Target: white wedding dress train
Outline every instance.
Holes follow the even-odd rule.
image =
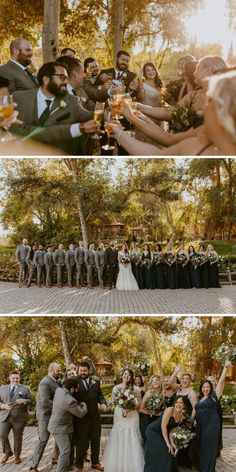
[[[119,263],[119,271],[116,283],[116,289],[121,291],[125,290],[130,291],[135,290],[139,290],[139,287],[135,278],[132,271],[131,263],[125,264]],[[121,250],[118,254],[118,258],[123,256],[125,255]]]

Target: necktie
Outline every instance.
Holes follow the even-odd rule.
[[[10,391],[10,400],[12,400],[15,392],[16,387],[12,387]]]
[[[120,80],[122,75],[121,72],[118,72],[117,76],[117,80]]]
[[[47,120],[48,116],[49,118],[50,112],[50,108],[52,101],[48,99],[45,99],[46,104],[47,106],[39,118],[39,121],[41,125],[44,125]]]
[[[77,96],[77,95],[76,91],[72,88],[72,94],[76,96]]]
[[[38,86],[38,82],[37,80],[30,71],[26,68],[24,70],[32,81]]]

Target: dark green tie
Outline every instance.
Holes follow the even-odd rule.
[[[15,393],[15,391],[16,387],[12,387],[11,391],[10,392],[10,400],[12,400]]]

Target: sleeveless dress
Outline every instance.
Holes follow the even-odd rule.
[[[213,393],[207,398],[198,402],[196,405],[196,416],[197,426],[196,430],[197,436],[197,445],[199,464],[199,472],[215,472],[216,461],[218,450],[219,439],[220,429],[220,421],[218,411],[218,400],[215,392],[211,392]]]
[[[189,267],[189,261],[184,267],[182,264],[178,263],[178,282],[179,288],[183,288],[186,289],[191,288],[190,278]],[[186,251],[180,251],[176,254],[179,255],[183,254],[186,255],[185,252]]]
[[[145,463],[144,472],[176,472],[178,471],[176,459],[172,454],[168,452],[167,446],[163,437],[161,427],[162,417],[159,417],[158,419],[148,426],[146,433],[145,456]],[[175,421],[173,417],[170,418],[167,428],[168,433],[174,428],[179,425]]]
[[[125,290],[130,291],[135,290],[139,290],[139,287],[137,282],[132,272],[131,263],[129,262],[130,263],[126,264],[119,263],[119,271],[117,280],[116,285],[116,289],[119,290]],[[118,258],[126,255],[121,251],[119,252],[118,253]]]
[[[157,264],[155,263],[154,262],[152,266],[152,270],[153,276],[152,274],[153,280],[153,288],[164,289],[165,289],[165,277],[164,264],[165,263],[161,262]],[[155,256],[155,254],[159,254],[158,252],[156,253],[154,251],[153,256]]]
[[[126,417],[122,417],[122,409],[116,405],[114,413],[114,423],[111,432],[104,454],[104,472],[143,472],[144,468],[144,455],[141,443],[142,440],[139,429],[139,415],[137,410],[129,411]],[[135,392],[141,392],[138,387],[134,386]],[[118,387],[119,386],[114,386],[113,393]]]
[[[192,467],[193,463],[197,462],[196,461],[196,442],[194,437],[190,442],[187,448],[183,448],[179,450],[177,457],[177,461],[179,466]],[[181,395],[184,397],[186,405],[185,412],[188,416],[191,416],[192,412],[192,405],[189,399],[189,394],[185,395]],[[194,427],[193,430],[194,432]]]
[[[153,273],[152,266],[148,267],[144,265],[142,266],[142,270],[143,278],[144,288],[148,289],[152,289],[154,288]],[[143,251],[142,256],[142,260],[143,262],[147,260],[151,261],[151,252],[145,251]]]
[[[142,101],[143,104],[148,105],[154,107],[159,107],[162,99],[161,96],[160,89],[157,89],[144,82],[143,85],[144,90],[145,94],[144,98]]]
[[[133,274],[137,282],[140,289],[144,288],[142,273],[142,268],[140,263],[138,264],[134,263],[136,262],[131,262],[131,266]],[[140,252],[137,250],[130,250],[130,255],[140,255]]]

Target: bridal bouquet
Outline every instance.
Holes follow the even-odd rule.
[[[127,388],[120,389],[116,389],[113,394],[114,400],[115,405],[120,407],[122,410],[122,416],[125,417],[127,416],[129,410],[133,410],[136,408],[137,400],[137,393],[131,387],[127,387]]]
[[[183,253],[179,255],[178,256],[178,261],[177,259],[178,264],[182,265],[186,263],[187,259],[186,255]]]
[[[214,263],[217,262],[217,256],[213,253],[208,253],[208,254],[207,256],[210,263]]]
[[[132,262],[136,265],[138,265],[140,263],[141,259],[141,255],[138,253],[134,253],[132,254],[131,254],[130,258],[131,262]]]
[[[152,263],[151,259],[147,258],[144,258],[142,262],[142,265],[148,269],[150,269],[152,265]]]
[[[174,261],[175,263],[175,258],[173,254],[171,253],[167,253],[166,255],[165,253],[165,258],[166,262],[170,265],[173,265]]]
[[[123,255],[125,256],[120,256],[119,258],[119,262],[125,265],[128,265],[130,262],[130,257],[127,255]]]
[[[180,426],[178,426],[170,431],[170,440],[173,446],[179,450],[180,449],[187,448],[190,442],[195,436],[196,434],[191,432],[191,431]]]
[[[235,346],[231,344],[221,344],[217,349],[213,357],[215,359],[223,365],[224,365],[227,360],[228,360],[233,364],[235,364],[236,362],[236,346]]]
[[[158,265],[163,262],[163,255],[157,253],[153,253],[153,263],[157,265]]]
[[[201,260],[199,256],[200,255],[196,253],[192,255],[190,259],[192,266],[193,264],[194,269],[196,269],[200,266],[201,262]]]
[[[152,416],[162,411],[165,407],[165,399],[164,395],[160,394],[153,394],[147,399],[144,405],[145,409],[149,412],[150,416]]]
[[[145,358],[141,358],[137,363],[135,367],[136,367],[136,371],[137,369],[142,375],[147,376],[149,372],[150,368],[150,364]]]

